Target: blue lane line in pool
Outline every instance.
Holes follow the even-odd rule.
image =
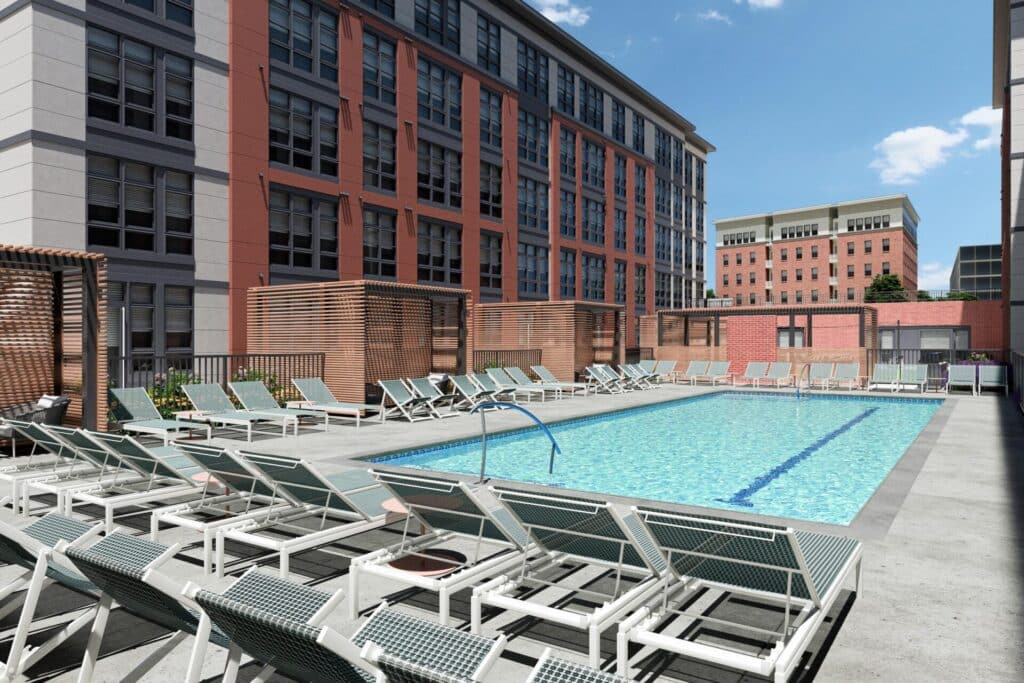
[[[753,507],[750,497],[787,472],[800,462],[808,457],[831,441],[849,430],[879,410],[873,406],[833,431],[823,436],[802,451],[781,463],[771,470],[755,479],[750,485],[739,491],[728,499],[718,499],[724,502],[734,505],[748,507]]]

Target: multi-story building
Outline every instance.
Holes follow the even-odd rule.
[[[1002,290],[1007,348],[1024,353],[1024,203],[1020,188],[1024,185],[1024,135],[1019,124],[1024,118],[1024,61],[1020,57],[1024,48],[1024,7],[1009,0],[994,0],[993,65],[993,81],[992,106],[1002,110],[1001,164]]]
[[[376,278],[469,288],[477,301],[579,299],[624,304],[632,340],[638,316],[661,306],[691,304],[704,294],[706,159],[713,149],[685,119],[523,2],[440,0],[253,0],[52,0],[16,4],[0,14],[0,42],[8,88],[0,105],[0,242],[100,251],[110,256],[111,352],[150,355],[245,351],[245,289],[256,285],[343,279]]]
[[[716,220],[716,295],[733,301],[736,305],[801,304],[862,301],[865,290],[877,275],[896,274],[909,292],[917,290],[917,229],[919,218],[907,195],[893,195],[726,219]]]
[[[1000,244],[988,245],[960,246],[958,250],[950,275],[949,288],[951,292],[964,292],[976,295],[979,300],[998,300],[1002,298],[1002,249]]]

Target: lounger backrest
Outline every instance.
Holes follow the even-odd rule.
[[[860,377],[860,363],[837,363],[836,365],[834,379],[843,381],[856,380]]]
[[[459,392],[468,398],[474,397],[481,393],[481,390],[475,386],[468,375],[455,375],[451,377],[453,384]]]
[[[748,362],[744,373],[744,377],[753,378],[760,378],[765,377],[769,366],[768,362],[751,361],[753,362]]]
[[[543,381],[557,383],[559,381],[555,375],[548,370],[545,366],[540,365],[531,366],[532,371]]]
[[[379,380],[379,384],[388,396],[398,405],[404,405],[415,398],[401,380]]]
[[[315,403],[322,404],[336,403],[338,401],[322,379],[318,378],[293,378],[292,383],[304,398],[304,399]]]
[[[262,381],[242,381],[240,382],[230,382],[228,386],[247,410],[273,410],[281,407]]]
[[[604,373],[600,372],[596,366],[589,366],[585,368],[588,375],[602,385],[606,385],[610,382],[607,377]]]
[[[517,383],[523,385],[529,385],[533,384],[532,380],[528,377],[522,369],[517,367],[506,367],[504,369],[509,376]]]
[[[673,373],[677,364],[677,362],[673,360],[668,360],[664,361],[658,361],[654,370],[656,374],[663,375],[669,375]]]
[[[650,373],[655,372],[659,362],[654,360],[639,360],[639,366],[645,371]]]
[[[809,375],[810,379],[820,380],[831,379],[833,372],[833,363],[812,363],[810,368]]]
[[[1006,367],[1002,365],[978,365],[979,377],[979,382],[985,386],[997,386],[1001,387],[1006,386],[1007,378]]]
[[[721,377],[729,374],[730,361],[710,361],[706,376],[713,377]]]
[[[112,388],[108,390],[113,400],[111,404],[116,404],[111,409],[118,421],[152,420],[162,419],[162,416],[155,406],[144,388]]]
[[[424,377],[422,378],[412,378],[408,380],[415,390],[422,396],[430,398],[434,398],[442,395],[439,389],[431,382],[429,378]]]
[[[903,381],[908,382],[915,382],[922,383],[927,380],[928,372],[928,365],[924,364],[908,364],[903,366],[901,376]]]
[[[227,449],[223,448],[178,442],[177,448],[231,490],[247,494],[271,497],[282,497],[294,503],[298,502],[285,491],[275,487],[263,474],[245,463]]]
[[[708,361],[690,360],[685,373],[689,377],[697,377],[707,375],[710,363]]]
[[[872,377],[872,383],[894,383],[898,381],[899,375],[899,365],[878,363],[874,367]]]
[[[197,410],[215,413],[230,413],[238,410],[219,384],[205,383],[201,384],[182,385],[182,389]]]
[[[484,390],[491,391],[497,391],[501,389],[490,376],[485,373],[474,373],[473,377],[476,381]]]
[[[249,465],[258,469],[264,476],[286,492],[294,499],[304,504],[357,514],[365,519],[369,516],[350,501],[345,491],[340,490],[328,481],[306,461],[284,456],[239,452],[240,458]],[[364,486],[358,488],[375,485],[374,480],[367,474],[363,481]]]
[[[113,453],[93,440],[82,431],[74,428],[53,425],[49,425],[45,428],[54,436],[62,440],[75,450],[79,457],[92,463],[100,468],[121,467],[129,470],[147,474],[138,468],[132,461],[123,459],[117,453]]]
[[[620,562],[636,568],[645,568],[656,574],[662,573],[668,566],[664,558],[656,549],[653,541],[637,521],[622,520],[607,502],[576,497],[546,495],[501,487],[492,487],[492,491],[511,512],[539,545],[550,553],[562,553],[615,564]]]
[[[51,512],[38,519],[21,530],[6,523],[0,523],[0,561],[21,566],[29,569],[33,568],[40,550],[53,548],[61,540],[72,543],[91,530],[92,526],[84,522]]]
[[[56,455],[61,455],[65,457],[71,457],[74,453],[69,444],[49,433],[41,423],[7,418],[4,422],[22,437],[30,440],[50,453]]]
[[[129,436],[100,432],[84,432],[85,436],[93,441],[105,446],[114,452],[121,460],[133,464],[136,469],[149,475],[178,479],[190,484],[194,482],[185,474],[162,460],[158,456]]]
[[[974,384],[977,373],[977,366],[972,365],[952,365],[948,366],[948,380],[955,383],[969,383]]]
[[[766,376],[770,378],[777,379],[783,378],[789,376],[792,370],[792,363],[788,362],[772,362],[769,366]]]
[[[507,386],[514,385],[515,383],[502,368],[487,368],[485,371],[488,376],[499,386]]]
[[[440,478],[379,471],[372,471],[373,476],[399,499],[423,524],[434,529],[452,532],[474,538],[481,534],[485,538],[513,545],[521,549],[529,545],[529,538],[525,530],[502,508],[488,510],[485,506],[464,482]]]

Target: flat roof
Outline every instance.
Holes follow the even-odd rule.
[[[907,194],[893,194],[831,203],[814,205],[740,216],[718,219],[713,222],[717,225],[723,223],[745,221],[777,216],[787,214],[829,209],[835,207],[847,207],[872,202],[896,200],[901,200],[911,211],[916,221],[920,219]]]

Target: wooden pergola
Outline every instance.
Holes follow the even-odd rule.
[[[0,245],[0,407],[36,400],[43,394],[62,394],[71,397],[67,422],[91,428],[105,428],[107,421],[106,293],[107,259],[101,254],[48,248]]]
[[[324,379],[339,401],[356,402],[373,401],[379,398],[378,380],[425,376],[433,372],[464,373],[471,354],[469,331],[470,292],[466,290],[380,281],[360,280],[257,287],[248,289],[247,308],[247,353],[254,354],[298,353],[321,353],[325,354]]]

